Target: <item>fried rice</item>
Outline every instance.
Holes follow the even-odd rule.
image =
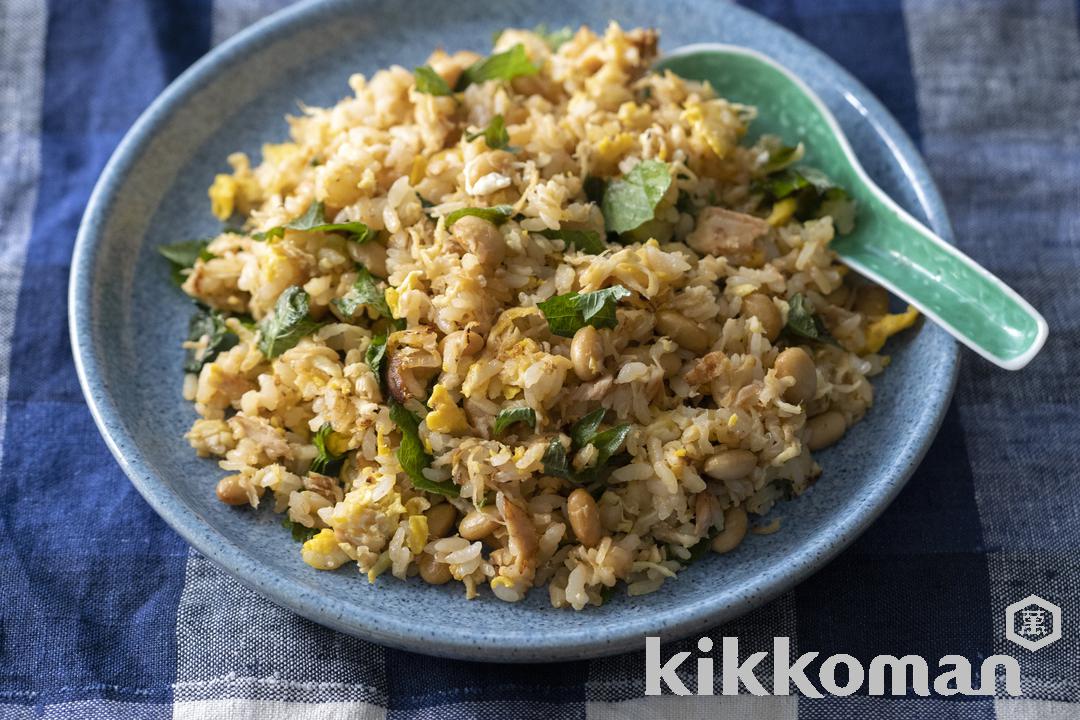
[[[811,453],[838,440],[872,405],[871,377],[888,365],[882,343],[914,320],[914,311],[890,315],[886,293],[848,272],[828,245],[854,218],[845,193],[799,163],[803,149],[769,137],[746,140],[756,110],[719,98],[708,85],[648,70],[657,50],[656,32],[612,25],[603,33],[505,30],[486,59],[474,52],[436,52],[415,72],[398,66],[349,79],[352,95],[330,108],[305,108],[289,121],[290,141],[263,146],[261,164],[235,153],[209,189],[214,214],[232,225],[185,261],[170,253],[184,291],[200,304],[188,341],[184,394],[199,414],[186,437],[199,455],[219,458],[221,501],[283,512],[305,562],[322,571],[353,565],[373,583],[381,575],[463,585],[469,599],[487,586],[499,600],[514,601],[543,586],[555,608],[600,605],[618,587],[633,595],[655,591],[705,551],[730,552],[740,546],[754,517],[804,492],[821,472]]]

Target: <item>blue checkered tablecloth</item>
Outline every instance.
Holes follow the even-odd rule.
[[[66,289],[73,240],[87,196],[110,153],[142,109],[184,68],[215,45],[282,3],[274,0],[0,0],[0,718],[60,717],[323,718],[544,718],[1080,718],[1080,371],[1080,5],[1074,0],[752,0],[746,4],[804,36],[853,72],[881,98],[919,144],[946,197],[961,248],[1024,294],[1047,317],[1052,333],[1043,353],[1023,373],[1007,374],[966,352],[955,399],[929,456],[895,503],[851,549],[799,587],[711,635],[739,635],[745,649],[787,635],[799,652],[848,653],[864,662],[879,654],[963,655],[973,661],[1007,651],[1020,661],[1023,696],[943,697],[645,697],[642,654],[555,665],[499,666],[447,661],[391,650],[333,632],[281,610],[239,585],[189,548],[139,497],[101,442],[80,392],[68,347]],[[1033,592],[1062,607],[1063,638],[1040,651],[1023,650],[1005,639],[1004,609]],[[677,642],[664,655],[694,647]]]

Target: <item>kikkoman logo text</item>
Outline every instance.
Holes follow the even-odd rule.
[[[723,637],[720,646],[721,682],[720,695],[736,695],[743,691],[753,695],[790,695],[793,689],[805,697],[822,698],[826,693],[836,696],[853,695],[865,686],[868,695],[909,695],[928,696],[931,691],[941,696],[962,695],[995,695],[999,670],[1003,675],[1003,690],[1011,696],[1021,696],[1020,670],[1017,660],[1007,655],[992,655],[982,661],[977,674],[981,681],[978,688],[972,686],[973,670],[970,660],[960,655],[947,655],[937,660],[933,680],[927,659],[917,655],[880,655],[871,659],[868,668],[852,655],[838,654],[825,657],[818,668],[816,683],[808,674],[809,667],[820,656],[819,652],[806,652],[792,662],[789,637],[775,637],[771,656],[772,676],[769,683],[763,683],[755,671],[770,654],[761,650],[740,658],[738,637]],[[661,656],[661,643],[659,637],[646,637],[646,695],[662,695],[665,688],[676,695],[691,695],[677,671],[692,656],[690,651],[679,652],[664,660]],[[715,695],[714,640],[704,636],[698,640],[697,647],[703,656],[696,658],[696,689],[698,695]]]

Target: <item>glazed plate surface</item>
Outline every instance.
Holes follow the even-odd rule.
[[[318,572],[302,563],[298,546],[272,513],[233,510],[216,500],[213,487],[222,473],[212,461],[198,459],[182,437],[196,415],[181,395],[182,340],[192,305],[170,282],[167,264],[157,253],[157,245],[214,234],[221,228],[210,214],[206,189],[230,152],[242,150],[257,158],[261,144],[286,138],[285,114],[297,113],[297,101],[328,106],[349,93],[347,79],[352,72],[370,73],[394,63],[413,68],[435,48],[489,50],[493,29],[586,24],[600,30],[613,18],[625,27],[657,26],[665,49],[702,41],[738,44],[764,52],[801,75],[837,117],[869,174],[899,203],[951,242],[951,232],[941,199],[911,141],[870,93],[819,51],[765,19],[734,5],[672,0],[657,14],[655,3],[500,2],[396,3],[329,0],[292,7],[250,28],[206,56],[169,87],[135,124],[108,164],[88,205],[72,262],[70,317],[73,348],[84,392],[107,443],[134,484],[155,510],[198,550],[241,581],[277,603],[325,625],[381,643],[428,654],[493,661],[577,659],[642,648],[644,635],[682,636],[738,616],[783,592],[822,566],[867,527],[897,493],[926,452],[948,404],[957,371],[957,346],[944,332],[927,323],[891,343],[892,367],[875,381],[876,405],[840,444],[818,455],[825,474],[807,494],[772,511],[783,518],[780,533],[750,537],[735,553],[700,560],[654,594],[631,598],[620,592],[606,605],[578,613],[550,608],[545,589],[535,589],[523,603],[505,604],[485,590],[480,600],[467,601],[459,585],[437,587],[385,578],[372,585],[356,571]]]

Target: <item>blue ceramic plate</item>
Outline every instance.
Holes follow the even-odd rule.
[[[182,437],[196,416],[181,396],[181,342],[191,305],[171,284],[157,245],[217,233],[205,191],[229,152],[240,149],[257,156],[261,143],[287,136],[283,116],[296,111],[296,101],[330,105],[348,93],[347,78],[353,72],[371,73],[390,64],[417,65],[436,47],[487,49],[494,29],[586,23],[602,30],[614,12],[624,27],[659,26],[666,49],[694,42],[725,42],[753,47],[796,69],[836,115],[870,175],[902,205],[948,239],[951,233],[941,199],[911,141],[869,92],[819,51],[755,14],[731,5],[671,0],[659,14],[650,1],[590,4],[569,1],[424,3],[335,0],[293,7],[258,24],[210,53],[171,85],[139,119],[110,160],[90,200],[76,243],[70,287],[70,317],[73,349],[86,398],[108,445],[144,498],[193,546],[247,585],[280,604],[321,623],[377,642],[425,653],[483,660],[521,661],[582,658],[642,647],[644,635],[680,636],[741,615],[809,576],[860,534],[896,494],[926,452],[949,400],[957,366],[957,347],[945,333],[928,324],[893,345],[893,366],[876,381],[877,400],[866,420],[853,428],[838,446],[820,454],[824,476],[805,496],[774,511],[784,517],[780,533],[751,537],[734,553],[701,560],[654,594],[632,598],[620,593],[611,603],[579,613],[549,608],[546,590],[537,589],[522,603],[506,604],[489,597],[467,602],[460,588],[384,579],[372,586],[355,571],[317,572],[303,564],[298,547],[273,515],[232,509],[215,500],[214,487],[222,472],[210,461],[197,459]]]

